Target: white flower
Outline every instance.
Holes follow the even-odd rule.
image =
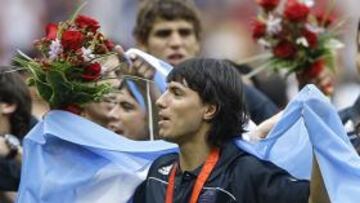
[[[257,42],[261,45],[265,47],[266,48],[272,47],[271,46],[271,44],[269,42],[262,38],[260,38]]]
[[[302,0],[300,1],[306,5],[306,6],[310,8],[313,7],[315,3],[314,0]]]
[[[63,52],[63,49],[61,44],[59,40],[60,39],[54,39],[56,40],[52,40],[49,49],[50,47],[49,53],[48,51],[49,57],[49,59],[52,60],[56,59],[59,55],[60,54]]]
[[[306,38],[304,37],[300,37],[302,38],[298,38],[296,41],[296,45],[297,44],[301,45],[305,47],[309,47],[309,44]]]
[[[266,23],[267,27],[266,25],[266,32],[271,35],[273,35],[279,33],[282,29],[281,24],[281,20],[282,22],[281,18],[277,18],[272,15],[269,15],[269,17]]]
[[[336,49],[340,49],[345,47],[345,45],[340,41],[336,39],[331,39],[324,45],[327,47],[334,50]]]
[[[94,57],[95,59],[95,55],[93,54],[91,49],[89,48],[82,47],[81,50],[82,52],[82,56],[86,62],[91,61]]]
[[[313,25],[308,23],[306,24],[305,25],[306,29],[314,33],[321,33],[325,32],[325,29],[317,26],[315,25]]]
[[[101,68],[101,75],[108,75],[109,73],[108,72],[110,69],[111,68],[105,65],[102,65]]]

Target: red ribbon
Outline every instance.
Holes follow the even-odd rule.
[[[202,189],[207,180],[214,168],[219,159],[220,152],[219,148],[213,148],[207,158],[203,167],[202,168],[200,173],[196,180],[192,193],[191,198],[189,203],[196,203],[200,195]],[[169,177],[167,190],[166,192],[165,203],[173,203],[174,189],[176,171],[179,164],[175,163],[172,168]]]

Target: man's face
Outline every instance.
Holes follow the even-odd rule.
[[[146,44],[140,44],[141,48],[145,51],[173,65],[177,65],[178,64],[186,59],[194,57],[199,54],[200,49],[199,42],[195,35],[194,28],[193,24],[187,21],[183,20],[177,20],[169,21],[161,19],[156,19],[153,26],[151,30]]]
[[[85,117],[94,122],[106,128],[110,120],[109,119],[108,115],[112,108],[112,106],[109,102],[103,101],[99,101],[101,102],[92,102],[85,105],[83,113]],[[100,82],[102,83],[106,83],[110,85],[114,88],[118,88],[120,83],[120,79],[117,79],[115,71],[111,71],[104,73],[104,77],[110,79],[104,79]],[[106,68],[105,71],[108,69],[111,70],[112,66],[108,66],[104,65],[102,66]]]
[[[114,98],[111,100],[115,101],[112,109],[109,114],[110,120],[108,127],[110,129],[117,133],[122,135],[130,139],[137,140],[143,140],[147,139],[149,134],[146,116],[146,112],[144,108],[140,106],[136,100],[132,96],[127,88],[122,88],[119,93],[116,93]]]
[[[84,116],[90,120],[106,128],[109,122],[108,113],[111,111],[112,105],[107,102],[101,101],[103,102],[94,102],[86,104],[84,108]]]
[[[10,118],[11,114],[15,112],[16,110],[16,106],[15,104],[11,104],[3,102],[0,101],[0,135],[3,134],[10,133],[11,127]]]
[[[157,101],[156,103],[159,108],[159,135],[162,139],[179,144],[186,142],[192,139],[197,133],[202,131],[204,126],[209,124],[204,118],[205,113],[208,106],[202,102],[197,92],[194,91],[187,86],[185,82],[184,84],[177,82],[171,82],[168,84],[168,88],[163,94]]]

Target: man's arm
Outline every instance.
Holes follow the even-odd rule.
[[[283,113],[283,111],[280,111],[280,112],[271,117],[266,120],[262,122],[251,131],[249,132],[249,136],[255,138],[264,139],[268,135],[271,130],[280,119],[282,117]]]

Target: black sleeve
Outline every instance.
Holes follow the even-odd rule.
[[[0,159],[0,191],[17,191],[19,185],[20,179],[20,169],[17,165],[15,161],[11,161],[2,159]]]
[[[259,160],[253,157],[249,157],[237,167],[240,170],[235,170],[235,178],[238,183],[247,182],[245,191],[253,200],[249,202],[266,203],[274,203],[272,202],[281,203],[307,203],[308,201],[310,190],[310,186],[309,181],[303,180],[299,180],[293,177],[284,170],[269,162]],[[244,191],[244,188],[239,189]]]
[[[345,124],[350,121],[353,123],[353,128],[347,129],[347,134],[352,144],[358,153],[359,155],[360,153],[360,105],[360,95],[359,95],[353,106],[349,107],[338,112],[343,124]]]
[[[146,202],[145,193],[145,191],[146,181],[143,181],[137,188],[134,194],[133,199],[133,203],[142,203]]]
[[[273,102],[267,97],[265,95],[255,88],[247,85],[244,85],[244,93],[246,105],[250,115],[251,120],[258,124],[276,114],[279,110]]]
[[[352,120],[355,121],[354,123],[356,123],[360,122],[360,111],[357,109],[360,109],[360,95],[359,95],[355,102],[353,106],[349,107],[346,108],[338,112],[339,115],[341,119],[343,124],[345,124],[348,120]],[[355,122],[357,121],[359,122]]]

